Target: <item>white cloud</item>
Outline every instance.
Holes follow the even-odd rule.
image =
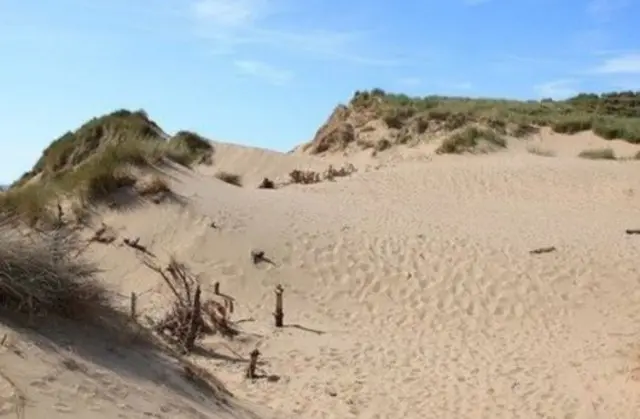
[[[612,18],[616,13],[620,11],[626,7],[630,4],[630,0],[590,0],[587,4],[586,10],[589,15],[598,20],[607,20]]]
[[[596,73],[605,74],[640,74],[640,53],[629,53],[615,57],[607,59],[593,71]]]
[[[364,31],[323,28],[310,28],[284,29],[276,23],[274,17],[278,17],[278,21],[283,22],[285,14],[297,11],[291,8],[295,5],[302,7],[297,3],[285,2],[285,0],[196,0],[191,6],[189,11],[199,35],[204,39],[211,41],[213,52],[231,54],[243,47],[266,47],[305,54],[312,58],[341,60],[347,62],[375,66],[389,66],[397,64],[396,60],[366,56],[359,52],[363,44],[367,41],[369,33]]]
[[[209,21],[210,24],[225,27],[238,27],[252,23],[261,18],[263,18],[268,10],[268,2],[264,0],[199,0],[191,5],[191,9],[196,18]]]
[[[569,79],[563,79],[551,81],[534,86],[534,89],[540,98],[565,99],[578,94],[578,86],[579,82],[577,80]]]
[[[293,77],[293,73],[288,70],[276,67],[264,62],[253,60],[238,60],[233,63],[238,70],[238,71],[246,75],[260,78],[274,85],[283,85],[290,81]]]

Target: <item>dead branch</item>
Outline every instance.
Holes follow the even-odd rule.
[[[162,269],[147,258],[142,261],[146,266],[158,273],[171,290],[175,298],[173,306],[160,322],[154,328],[163,337],[168,338],[182,350],[187,353],[193,351],[196,340],[206,334],[218,332],[226,336],[232,336],[238,333],[228,325],[228,311],[222,305],[211,300],[202,302],[201,288],[195,276],[189,271],[185,265],[172,258],[166,268]],[[203,310],[208,316],[210,324],[206,322],[203,316]]]
[[[138,237],[132,240],[127,238],[123,238],[123,243],[128,246],[136,250],[140,251],[149,255],[153,255],[147,248],[147,247],[140,244],[139,243],[140,238]]]
[[[117,236],[111,231],[107,225],[103,222],[100,228],[94,232],[94,235],[87,241],[90,243],[95,242],[103,244],[110,244],[114,242]]]

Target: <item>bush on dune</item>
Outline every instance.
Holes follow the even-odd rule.
[[[403,94],[388,93],[380,89],[374,89],[370,91],[357,91],[349,104],[349,110],[361,111],[367,115],[375,115],[380,118],[391,128],[400,129],[413,121],[419,121],[421,127],[420,132],[432,122],[448,131],[461,128],[470,123],[484,125],[503,134],[507,133],[516,137],[526,137],[536,132],[539,127],[549,127],[555,132],[569,134],[592,130],[596,135],[608,139],[617,138],[633,143],[640,143],[640,92],[623,91],[598,94],[580,94],[567,100],[557,101],[547,99],[539,101],[535,100],[524,101],[500,99],[438,96],[410,97]]]
[[[164,162],[171,161],[187,166],[211,162],[214,149],[210,142],[194,133],[182,131],[170,138],[142,111],[134,112],[122,110],[89,121],[74,132],[69,132],[53,142],[45,150],[33,169],[28,172],[7,191],[0,196],[0,212],[16,214],[31,225],[49,224],[51,203],[54,199],[69,198],[90,205],[101,203],[119,188],[134,185],[137,181],[136,169],[155,169]]]

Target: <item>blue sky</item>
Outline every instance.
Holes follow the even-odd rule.
[[[165,0],[0,0],[0,143],[5,152],[0,153],[0,183],[12,181],[32,165],[48,142],[92,117],[121,108],[144,109],[168,132],[189,128],[211,138],[282,150],[310,139],[338,102],[346,102],[355,91],[376,87],[418,95],[437,94],[523,98],[566,97],[579,91],[640,90],[640,38],[638,34],[640,0],[421,0],[393,2],[386,0]]]

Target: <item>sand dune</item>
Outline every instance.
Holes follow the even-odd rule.
[[[121,237],[137,237],[163,262],[173,254],[199,274],[206,294],[211,294],[214,281],[236,301],[233,317],[242,333],[233,341],[213,335],[201,344],[216,355],[192,355],[192,361],[214,373],[242,401],[224,411],[214,405],[207,406],[149,381],[90,367],[93,376],[54,369],[63,357],[28,348],[30,369],[20,374],[17,355],[2,353],[3,362],[39,402],[28,417],[64,417],[64,411],[85,417],[230,417],[381,418],[495,419],[500,418],[637,418],[640,411],[640,301],[639,272],[640,240],[624,234],[626,228],[640,228],[640,196],[637,161],[592,161],[575,157],[576,138],[542,133],[535,142],[554,151],[557,157],[547,158],[528,153],[525,146],[483,156],[434,156],[419,148],[396,149],[377,155],[350,156],[363,170],[337,181],[264,190],[255,187],[263,177],[284,178],[294,168],[322,169],[347,157],[319,158],[217,144],[214,167],[193,172],[175,167],[168,174],[173,190],[184,197],[186,204],[147,204],[130,210],[105,212],[100,218]],[[129,248],[94,244],[88,254],[104,268],[103,278],[121,297],[124,306],[131,291],[139,294],[142,314],[152,316],[166,307],[167,289]],[[272,380],[245,381],[243,357],[258,346],[266,363],[260,367]],[[277,330],[272,326],[273,286],[285,286],[285,328]],[[243,174],[247,185],[239,189],[212,176],[219,169]],[[250,250],[262,249],[276,264],[253,265]],[[529,250],[555,245],[555,253],[532,255]],[[133,354],[120,362],[142,362]],[[639,147],[624,145],[629,156]],[[53,415],[44,407],[55,406]]]

